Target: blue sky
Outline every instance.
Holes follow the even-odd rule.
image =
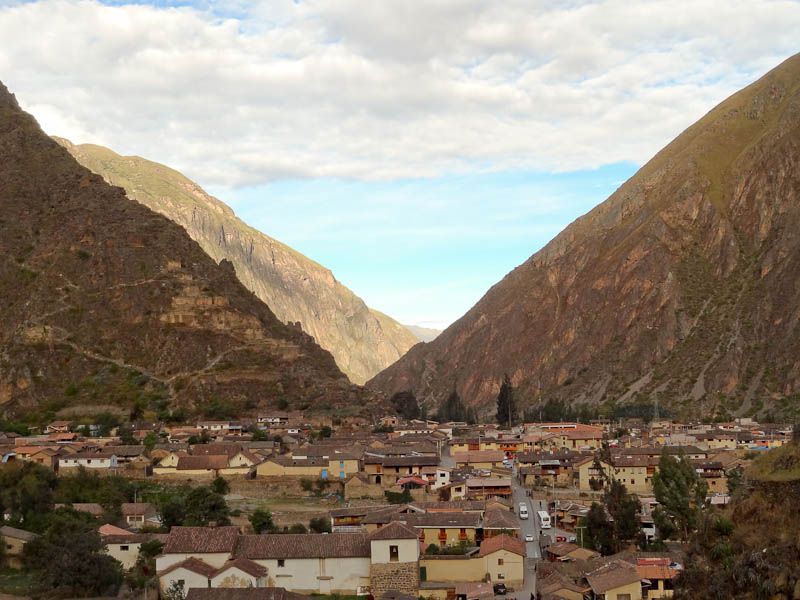
[[[323,264],[370,305],[406,323],[444,326],[460,316],[496,281],[542,246],[569,222],[603,200],[653,154],[719,102],[799,50],[800,4],[799,0],[603,0],[486,2],[482,0],[216,0],[196,1],[0,0],[0,77],[47,132],[80,143],[99,143],[122,154],[142,156],[176,168],[233,207],[244,220]]]
[[[546,243],[566,225],[604,199],[637,169],[633,163],[621,163],[592,170],[555,174],[522,171],[381,182],[344,181],[333,179],[283,181],[261,186],[213,191],[225,198],[244,220],[330,268],[345,285],[358,292],[368,304],[409,323],[441,328],[468,310],[492,285]]]

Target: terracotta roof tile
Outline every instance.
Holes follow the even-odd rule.
[[[499,550],[505,550],[524,557],[526,556],[525,544],[520,540],[505,534],[502,534],[484,539],[480,548],[480,556],[485,556],[493,553]]]
[[[166,554],[177,553],[232,553],[235,549],[239,533],[238,526],[224,526],[222,527],[172,527],[163,551]]]
[[[335,558],[370,557],[370,546],[368,537],[361,533],[333,533],[329,534],[272,534],[246,535],[241,538],[235,556],[248,558],[252,560],[278,559],[315,558]]]
[[[413,539],[417,539],[419,534],[411,527],[403,523],[396,521],[378,529],[370,534],[369,537],[370,541],[377,540]]]
[[[216,570],[215,568],[202,560],[194,557],[191,557],[178,563],[174,564],[159,572],[159,577],[181,568],[203,575],[208,578],[209,578],[215,574]]]
[[[637,572],[637,569],[631,564],[621,560],[614,560],[587,574],[586,578],[594,593],[597,594],[604,594],[609,591],[622,586],[640,582],[641,578]]]

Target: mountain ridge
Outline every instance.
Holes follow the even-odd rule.
[[[349,289],[338,281],[330,270],[287,245],[259,231],[241,220],[229,206],[174,169],[138,156],[123,156],[108,148],[94,144],[74,144],[68,140],[55,137],[56,141],[66,148],[79,162],[111,183],[123,187],[131,198],[166,216],[183,227],[212,258],[231,260],[242,283],[268,305],[280,320],[286,323],[300,322],[304,330],[333,354],[339,367],[356,383],[362,383],[396,360],[419,340],[411,332],[389,317],[369,307]]]
[[[215,262],[174,222],[129,198],[119,189],[78,164],[65,149],[43,133],[34,118],[21,110],[13,95],[0,83],[0,330],[0,409],[6,418],[46,418],[64,407],[114,405],[135,415],[173,416],[182,411],[232,418],[287,401],[294,409],[329,410],[367,410],[381,398],[349,383],[330,355],[298,328],[282,324],[268,307],[241,284],[230,261]]]
[[[795,323],[798,307],[786,290],[789,275],[779,278],[772,269],[794,273],[798,243],[779,219],[795,220],[798,116],[800,101],[800,55],[796,55],[720,104],[671,142],[605,201],[569,225],[547,245],[495,284],[475,306],[431,343],[416,346],[400,360],[367,383],[389,394],[407,388],[436,405],[454,386],[468,402],[488,409],[507,370],[526,405],[540,405],[551,399],[612,409],[616,404],[655,404],[657,397],[683,414],[695,409],[725,415],[763,412],[797,393],[800,367],[787,351],[764,347],[770,339],[782,339],[789,348],[798,348],[793,324],[785,335],[771,324],[759,329],[767,317]],[[738,354],[722,343],[727,335]],[[765,282],[755,269],[763,266]],[[775,203],[763,198],[773,193]],[[775,153],[779,143],[785,155]]]

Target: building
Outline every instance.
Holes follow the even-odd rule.
[[[471,451],[454,453],[452,457],[457,467],[469,467],[475,469],[490,469],[503,466],[506,455],[502,450],[481,450],[479,451]]]
[[[267,459],[256,467],[256,473],[258,477],[280,477],[285,476],[304,477],[318,479],[334,479],[345,480],[349,476],[359,472],[359,461],[357,457],[343,454],[339,455],[334,454],[329,457],[302,457],[274,456]]]
[[[492,583],[503,582],[510,586],[519,586],[524,580],[525,544],[514,536],[500,535],[485,540],[479,549],[475,549],[463,555],[425,555],[420,560],[420,578],[426,591],[436,584],[454,584],[464,582],[482,582],[487,575]],[[439,588],[447,589],[449,585],[438,585]]]
[[[166,590],[175,582],[182,583],[185,589],[199,588],[244,587],[260,588],[281,587],[288,591],[306,594],[332,594],[353,595],[371,586],[381,589],[401,589],[415,596],[418,588],[418,565],[419,549],[415,531],[399,523],[393,523],[371,536],[365,533],[299,534],[265,535],[241,535],[236,527],[174,527],[168,536],[161,556],[157,557],[156,563],[161,589]]]
[[[5,555],[8,566],[18,569],[23,567],[22,561],[24,546],[29,542],[36,539],[37,535],[27,531],[4,525],[0,527],[0,543],[4,544]]]
[[[635,566],[622,560],[611,560],[602,566],[586,574],[585,578],[591,590],[591,600],[642,600],[642,592],[641,579]]]

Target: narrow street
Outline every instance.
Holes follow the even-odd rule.
[[[541,510],[541,502],[527,496],[525,489],[519,483],[517,477],[517,466],[515,462],[512,477],[512,487],[513,511],[519,516],[519,507],[522,502],[527,506],[529,515],[528,519],[519,519],[520,527],[520,534],[524,540],[527,535],[533,535],[533,542],[526,542],[527,557],[525,566],[523,587],[515,592],[516,600],[529,600],[535,598],[536,588],[536,564],[541,558],[541,554],[539,542],[540,533],[536,511]]]

